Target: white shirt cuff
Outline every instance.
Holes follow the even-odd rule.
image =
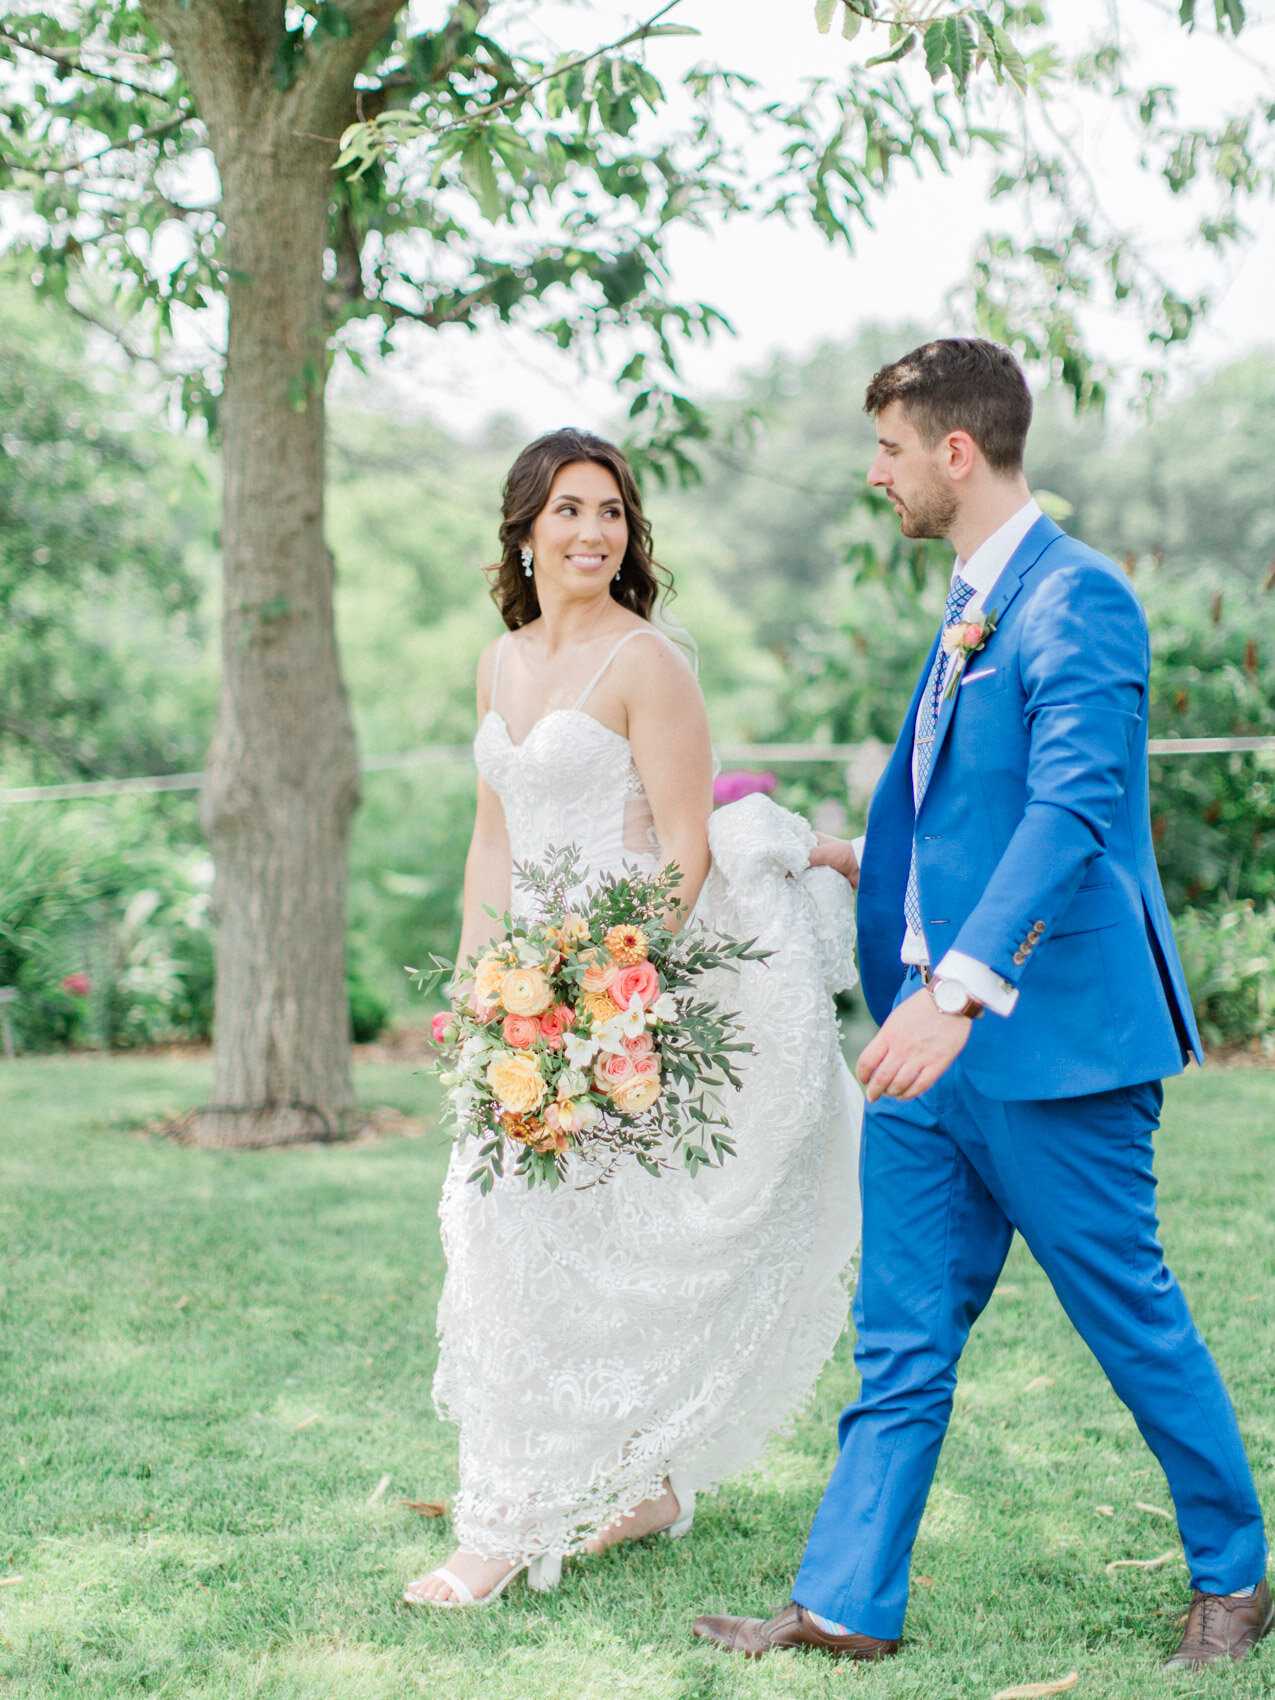
[[[1019,992],[988,966],[957,950],[948,950],[934,971],[935,977],[950,978],[964,986],[969,994],[994,1013],[1005,1017],[1012,1013],[1018,1000]]]
[[[863,852],[866,841],[866,834],[852,840],[851,845],[857,861],[862,866]]]

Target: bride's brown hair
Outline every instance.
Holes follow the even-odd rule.
[[[486,570],[491,583],[491,594],[508,629],[515,630],[539,616],[540,608],[534,579],[525,576],[520,556],[521,547],[529,540],[533,525],[547,503],[555,478],[564,465],[591,461],[611,472],[619,488],[628,531],[626,552],[617,577],[609,584],[612,598],[647,620],[659,594],[671,592],[671,576],[651,556],[651,527],[644,514],[637,482],[625,457],[613,444],[591,433],[565,427],[538,438],[519,454],[508,474],[502,494],[501,559]]]

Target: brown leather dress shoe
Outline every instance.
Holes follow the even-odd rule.
[[[1275,1605],[1269,1583],[1263,1578],[1252,1595],[1212,1595],[1195,1590],[1188,1612],[1185,1629],[1179,1646],[1164,1668],[1168,1670],[1196,1668],[1227,1657],[1238,1663],[1245,1659],[1259,1640],[1269,1632],[1275,1619]]]
[[[773,1650],[795,1647],[820,1649],[834,1657],[861,1660],[875,1660],[898,1653],[899,1642],[854,1634],[842,1636],[828,1634],[820,1630],[803,1608],[793,1602],[768,1620],[723,1616],[703,1616],[694,1621],[693,1636],[711,1642],[724,1650],[756,1659]]]

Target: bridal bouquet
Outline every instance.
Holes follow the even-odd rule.
[[[455,1111],[459,1138],[479,1137],[478,1163],[470,1177],[486,1193],[510,1160],[529,1185],[560,1182],[569,1152],[591,1158],[603,1183],[627,1156],[656,1174],[679,1153],[690,1171],[733,1154],[728,1121],[718,1106],[721,1089],[741,1084],[730,1059],[753,1048],[740,1037],[738,1020],[702,991],[703,975],[739,961],[765,958],[754,946],[692,928],[674,936],[663,921],[681,877],[674,867],[655,875],[604,876],[581,904],[569,901],[582,879],[575,850],[568,848],[544,866],[515,867],[517,883],[534,898],[534,921],[503,917],[504,933],[454,978],[451,1010],[434,1017],[434,1036],[442,1054],[437,1070]],[[435,960],[440,974],[453,967]]]

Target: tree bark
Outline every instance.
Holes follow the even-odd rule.
[[[222,683],[218,718],[201,799],[201,821],[215,858],[218,934],[213,1087],[210,1103],[193,1120],[187,1137],[207,1146],[245,1146],[344,1137],[355,1124],[346,979],[347,865],[351,822],[360,797],[357,751],[333,624],[333,562],[324,540],[324,272],[335,149],[327,142],[353,114],[353,75],[398,5],[360,5],[361,38],[331,44],[288,90],[276,86],[273,63],[285,12],[281,1],[147,0],[147,8],[166,31],[208,129],[221,178],[229,320],[227,372],[221,413],[224,461]]]

